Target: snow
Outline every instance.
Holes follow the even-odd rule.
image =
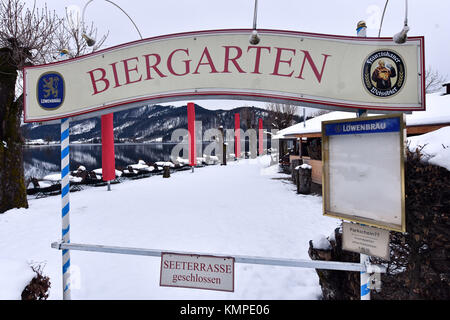
[[[148,166],[143,160],[139,160],[137,164],[133,164],[128,166],[132,168],[132,169],[148,171],[150,172],[154,170],[154,167],[152,166]],[[129,173],[129,170],[127,169],[123,171],[126,173]],[[117,176],[117,171],[116,174]]]
[[[92,120],[88,121],[85,121],[79,124],[70,127],[70,135],[76,135],[85,133],[91,131],[96,125],[96,121]]]
[[[19,260],[4,258],[0,257],[0,300],[21,300],[21,294],[24,289],[30,282],[34,278],[35,274],[32,270],[29,264],[24,260]]]
[[[308,169],[312,170],[312,166],[308,164],[303,164],[298,166],[294,169],[297,170],[301,169],[299,168],[304,169]]]
[[[164,167],[166,166],[171,167],[175,167],[175,165],[171,162],[156,162],[155,164],[158,166]]]
[[[96,175],[102,175],[102,168],[98,168],[93,170]],[[122,171],[118,170],[115,170],[115,173],[116,177],[121,177],[122,175]]]
[[[40,145],[48,143],[42,139],[35,139],[33,140],[27,140],[26,143],[28,145]]]
[[[421,149],[424,156],[424,160],[429,162],[431,164],[437,165],[445,168],[450,171],[450,125],[437,130],[421,135],[408,138],[408,146],[410,150],[414,152],[417,148]]]
[[[169,252],[187,251],[201,254],[240,255],[295,259],[309,259],[308,253],[309,241],[323,234],[331,234],[341,221],[322,215],[322,197],[313,195],[298,195],[294,184],[287,180],[288,175],[278,173],[278,165],[270,166],[270,155],[258,158],[234,161],[225,166],[206,166],[192,173],[186,171],[174,172],[168,180],[158,176],[136,180],[127,180],[112,187],[112,191],[92,187],[70,194],[71,220],[71,243],[79,243],[157,249]],[[241,264],[235,265],[235,293],[226,292],[164,287],[159,286],[160,258],[76,251],[71,250],[72,299],[296,299],[319,299],[321,294],[318,276],[314,269]],[[20,261],[42,261],[45,265],[44,273],[49,276],[52,284],[49,299],[62,299],[61,252],[49,246],[61,238],[60,195],[45,198],[29,200],[29,209],[12,209],[0,216],[0,259]],[[17,295],[13,289],[0,288],[3,295]]]
[[[54,182],[60,182],[61,178],[61,173],[53,173],[55,174],[51,174],[44,176],[44,178],[42,180]],[[79,177],[75,177],[71,175],[69,175],[69,178],[70,182],[81,182],[83,178]],[[41,186],[41,181],[40,184]]]
[[[184,165],[189,165],[189,159],[185,159],[180,157],[177,157],[175,161],[175,163],[178,163]],[[198,157],[197,160],[198,162]]]
[[[51,174],[44,176],[43,180],[52,181],[53,181],[57,182],[61,180],[61,174],[59,173],[54,173],[56,174]]]
[[[450,124],[450,95],[442,95],[442,93],[435,93],[431,94],[426,94],[426,111],[416,111],[411,114],[406,115],[406,121],[408,126],[415,125],[428,125],[445,123]]]
[[[331,245],[329,241],[326,236],[322,235],[318,235],[312,240],[313,246],[316,249],[323,250],[327,250],[331,249]]]
[[[281,130],[277,132],[277,134],[272,136],[272,139],[279,139],[289,135],[309,133],[317,133],[321,132],[322,121],[345,119],[355,117],[355,113],[339,111],[335,111],[310,119],[306,121],[306,127],[303,122],[302,122]]]

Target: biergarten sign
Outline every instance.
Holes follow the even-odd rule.
[[[301,105],[308,107],[345,110],[360,109],[402,112],[425,109],[424,74],[424,37],[411,37],[402,45],[395,44],[390,38],[367,38],[329,35],[273,30],[257,30],[261,40],[258,45],[251,45],[248,40],[252,30],[241,29],[201,31],[160,36],[128,43],[75,58],[44,65],[25,67],[24,72],[24,122],[42,122],[71,117],[76,118],[88,113],[105,114],[149,103],[158,103],[191,99],[232,99],[269,101]]]

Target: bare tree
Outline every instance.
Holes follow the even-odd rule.
[[[97,30],[92,23],[86,26],[79,16],[77,12],[66,12],[65,23],[61,24],[56,37],[56,41],[57,47],[64,51],[71,58],[80,56],[86,54],[86,53],[98,50],[103,44],[109,34],[104,35],[93,44],[92,47],[89,47],[86,35],[91,39],[97,39]]]
[[[245,125],[246,129],[248,129],[255,128],[256,118],[255,119],[256,116],[254,111],[252,107],[246,106],[244,107],[243,107],[240,113],[241,115],[241,119]]]
[[[425,87],[426,93],[433,93],[439,91],[442,87],[443,84],[447,81],[447,77],[440,74],[440,72],[429,67],[426,71],[425,74]]]
[[[289,104],[270,103],[266,105],[266,108],[269,112],[269,120],[273,128],[281,130],[294,124],[294,117],[297,111],[297,106]]]
[[[316,111],[310,115],[312,116],[310,117],[316,117],[332,112],[331,110],[319,109],[315,109],[318,111]]]
[[[46,7],[38,9],[35,2],[31,8],[27,8],[22,0],[1,0],[0,5],[0,138],[0,213],[16,207],[28,207],[23,167],[22,145],[23,141],[20,131],[20,127],[23,107],[22,81],[21,72],[24,67],[29,65],[47,63],[54,60],[56,55],[65,49],[68,53],[72,43],[79,43],[71,56],[80,55],[87,52],[88,48],[81,44],[80,32],[69,32],[70,28],[67,17],[62,19]],[[95,32],[95,28],[91,27],[90,32]]]

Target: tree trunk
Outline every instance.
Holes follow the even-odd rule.
[[[14,208],[28,208],[23,166],[22,137],[20,132],[20,128],[22,109],[22,96],[14,102],[15,92],[15,87],[17,76],[17,69],[12,62],[10,50],[3,47],[0,51],[0,214],[8,210]]]

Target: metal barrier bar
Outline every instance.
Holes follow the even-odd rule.
[[[385,273],[387,269],[383,266],[369,266],[365,264],[345,262],[323,261],[298,259],[276,258],[272,258],[253,256],[242,256],[219,254],[208,254],[188,252],[171,252],[169,253],[200,255],[208,255],[228,257],[233,257],[236,263],[256,264],[277,266],[294,267],[309,268],[331,270],[351,271],[360,272],[367,272],[368,267],[376,270],[381,273]],[[71,243],[53,242],[50,247],[61,250],[73,250],[97,252],[136,255],[161,257],[161,253],[166,252],[162,250],[124,247],[84,244]]]

